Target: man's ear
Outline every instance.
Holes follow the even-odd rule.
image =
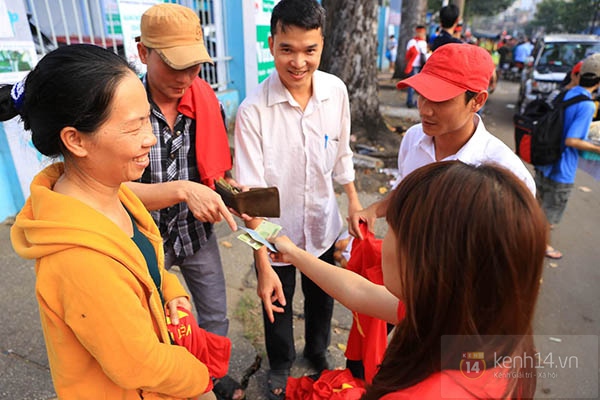
[[[473,102],[472,107],[472,111],[476,112],[480,110],[486,102],[489,95],[487,91],[486,90],[479,92],[472,100]]]
[[[270,51],[271,55],[274,56],[274,48],[273,50],[274,41],[272,35],[269,35],[268,40],[268,44]]]
[[[144,64],[147,64],[148,49],[140,42],[138,42],[137,45],[138,54],[141,62]]]
[[[63,144],[67,151],[77,157],[84,157],[88,154],[88,150],[85,144],[86,142],[83,137],[83,134],[74,127],[67,126],[62,129],[60,133],[60,138]]]

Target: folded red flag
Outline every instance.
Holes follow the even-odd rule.
[[[169,317],[167,317],[167,325],[172,341],[176,344],[186,348],[202,362],[206,365],[212,378],[221,378],[227,374],[231,350],[231,341],[226,337],[220,336],[207,331],[199,327],[192,313],[182,307],[178,307],[179,325],[173,325]],[[212,380],[207,390],[212,390]]]
[[[366,315],[353,312],[353,321],[349,335],[345,355],[349,360],[362,361],[366,382],[371,383],[383,358],[387,345],[387,322]],[[381,267],[381,250],[382,240],[375,238],[374,234],[369,231],[366,224],[361,224],[360,228],[364,239],[353,239],[350,258],[347,265],[347,269],[355,272],[376,284],[383,285],[383,277]]]
[[[416,45],[415,45],[406,51],[405,56],[405,67],[404,71],[407,75],[408,74],[412,71],[414,61],[419,53],[419,50]]]
[[[342,370],[324,370],[316,381],[308,376],[297,378],[290,377],[287,382],[286,389],[286,400],[359,400],[365,392],[364,382],[358,378],[354,378],[348,369]]]

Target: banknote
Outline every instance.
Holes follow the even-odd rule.
[[[281,231],[282,227],[281,226],[271,222],[267,220],[263,220],[259,226],[255,229],[259,234],[261,236],[266,239],[277,236],[277,234]]]
[[[238,235],[236,238],[245,243],[251,247],[255,250],[261,249],[260,248],[264,245],[252,239],[249,234],[245,233]]]
[[[241,226],[238,228],[244,231],[245,231],[248,236],[255,242],[262,244],[260,245],[265,245],[270,251],[275,252],[277,251],[273,244],[268,241],[267,239],[262,236],[256,231],[252,229],[245,227]]]
[[[266,239],[274,237],[279,233],[282,228],[278,225],[264,219],[259,226],[254,230],[240,226],[239,229],[246,232],[238,236],[237,238],[251,247],[256,250],[260,249],[264,244],[268,247],[270,251],[277,252],[276,248]]]

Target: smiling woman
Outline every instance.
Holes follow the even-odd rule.
[[[11,241],[16,252],[22,257],[36,260],[36,291],[54,386],[59,398],[102,398],[143,399],[213,398],[210,379],[207,367],[183,347],[171,345],[165,318],[169,315],[174,324],[178,324],[177,307],[191,309],[187,294],[176,277],[165,271],[161,234],[140,200],[122,183],[139,178],[149,163],[149,150],[157,142],[149,123],[149,105],[143,84],[126,61],[112,52],[93,45],[73,45],[60,48],[46,55],[20,84],[0,89],[0,121],[20,115],[26,129],[31,131],[34,145],[43,155],[65,159],[49,166],[33,179],[30,197],[17,217],[11,232]]]
[[[81,167],[89,168],[91,174],[100,174],[92,184],[99,183],[117,188],[123,182],[139,179],[149,163],[148,155],[151,147],[156,143],[156,138],[153,134],[149,121],[149,105],[145,90],[139,78],[133,73],[128,73],[122,80],[115,92],[112,104],[112,112],[107,120],[98,130],[97,134],[81,134],[75,128],[63,129],[61,137],[67,150],[80,158]],[[101,170],[94,169],[95,165],[104,165]],[[59,181],[55,190],[62,190]]]

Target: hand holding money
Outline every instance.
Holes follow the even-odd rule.
[[[299,248],[286,236],[269,237],[269,241],[274,244],[278,251],[277,253],[271,253],[270,256],[273,262],[286,262],[294,263],[290,257],[293,252]]]

